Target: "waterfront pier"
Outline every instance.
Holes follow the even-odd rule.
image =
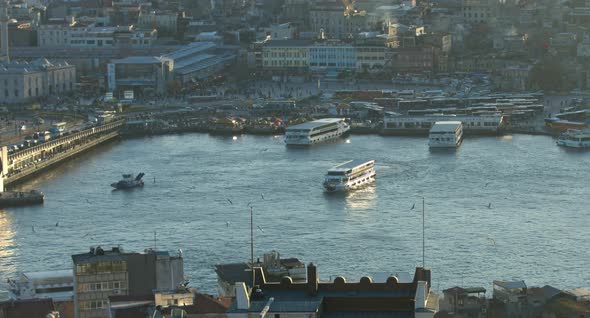
[[[48,168],[62,161],[87,150],[95,146],[119,136],[120,129],[124,124],[125,120],[118,120],[113,122],[90,128],[81,131],[57,138],[35,146],[9,154],[7,146],[3,146],[1,151],[2,173],[4,177],[4,185],[12,185]]]

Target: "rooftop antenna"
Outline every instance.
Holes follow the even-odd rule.
[[[158,250],[157,249],[157,239],[156,235],[157,237],[157,233],[158,232],[154,231],[154,251]]]

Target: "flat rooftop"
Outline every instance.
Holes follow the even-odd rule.
[[[356,159],[341,164],[330,169],[330,171],[343,171],[351,169],[361,165],[372,163],[374,164],[375,160],[370,160]]]
[[[438,121],[440,122],[436,122],[430,130],[430,132],[445,132],[454,131],[457,127],[462,125],[461,121]]]
[[[317,127],[328,124],[340,122],[339,121],[344,120],[344,118],[324,118],[326,119],[321,119],[312,121],[297,125],[293,126],[287,128],[287,130],[297,129],[298,130],[310,130]]]

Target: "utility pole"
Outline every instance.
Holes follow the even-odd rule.
[[[253,207],[250,207],[250,242],[251,261],[252,279],[252,289],[254,289],[255,281],[254,257],[254,246],[253,223]]]
[[[425,201],[423,196],[423,200],[422,218],[422,260],[422,266],[424,269],[425,265]]]

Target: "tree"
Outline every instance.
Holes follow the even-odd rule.
[[[531,76],[533,84],[542,90],[551,91],[549,90],[560,91],[567,90],[569,85],[565,82],[566,70],[557,58],[546,58],[534,65]]]

